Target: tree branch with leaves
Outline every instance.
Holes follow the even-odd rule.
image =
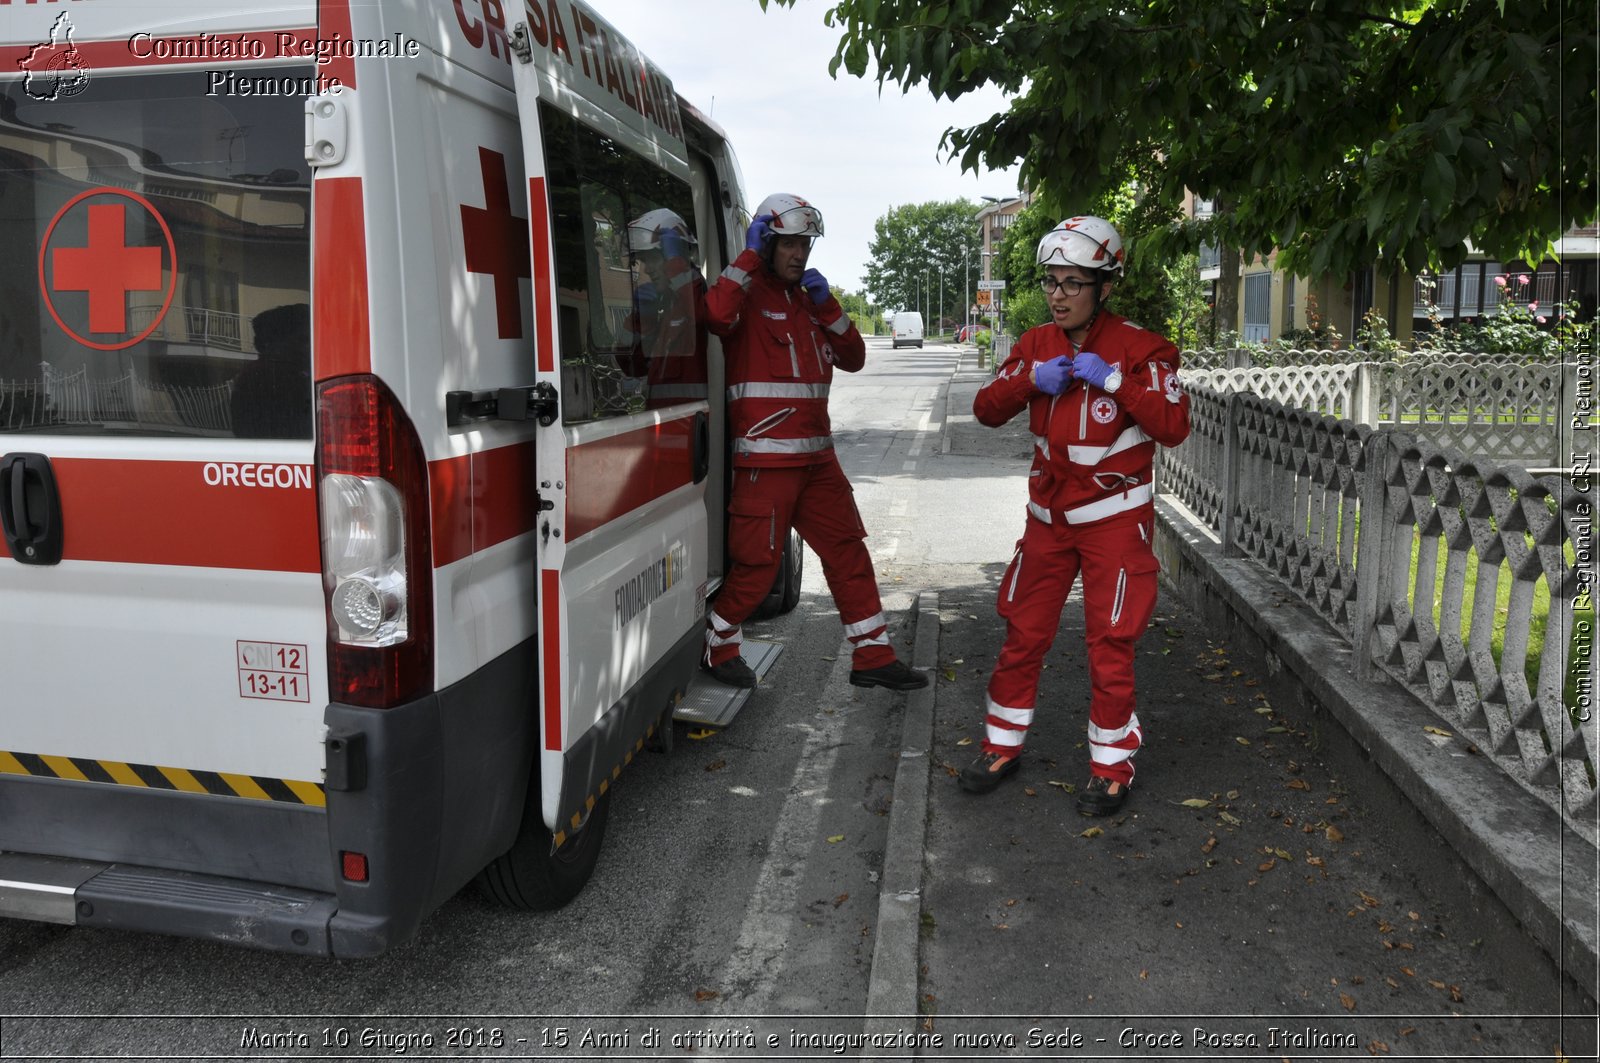
[[[843,33],[831,69],[954,98],[986,85],[1011,94],[1010,108],[973,127],[948,129],[941,144],[967,169],[1021,167],[1021,181],[1059,209],[1092,201],[1116,185],[1129,161],[1151,161],[1151,180],[1140,192],[1172,210],[1188,191],[1229,200],[1232,208],[1202,221],[1175,221],[1162,229],[1160,248],[1193,250],[1208,241],[1252,256],[1280,249],[1279,266],[1304,275],[1348,273],[1375,263],[1414,271],[1454,267],[1472,247],[1505,260],[1539,261],[1570,226],[1588,224],[1597,216],[1596,82],[1597,40],[1593,0],[1343,0],[1193,3],[1159,0],[1109,6],[1074,0],[836,0],[825,19]]]

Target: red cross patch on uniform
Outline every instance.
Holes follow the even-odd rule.
[[[1163,383],[1163,388],[1167,401],[1175,404],[1181,401],[1182,393],[1182,387],[1178,375],[1172,372],[1168,372]]]

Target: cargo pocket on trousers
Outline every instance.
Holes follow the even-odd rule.
[[[1153,614],[1157,595],[1160,564],[1153,554],[1145,553],[1124,557],[1118,576],[1110,616],[1110,626],[1117,636],[1125,638],[1136,638],[1146,629]]]
[[[766,565],[776,562],[780,545],[774,504],[768,500],[744,498],[735,493],[729,504],[729,555],[735,562],[753,565]]]
[[[1018,539],[1015,545],[1013,557],[1003,574],[996,598],[996,613],[1003,619],[1010,619],[1018,604],[1017,593],[1023,566],[1023,539]]]

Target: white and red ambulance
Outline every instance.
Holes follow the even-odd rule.
[[[668,79],[581,0],[309,0],[251,3],[0,0],[0,524],[0,916],[193,935],[309,954],[369,956],[412,936],[424,916],[476,876],[496,899],[525,908],[559,906],[580,890],[597,860],[612,780],[670,721],[697,668],[706,596],[723,572],[726,461],[721,400],[651,394],[622,347],[641,281],[626,236],[629,221],[667,207],[691,226],[706,275],[722,270],[746,222],[736,160],[721,131],[678,97]],[[723,394],[713,337],[702,392]],[[774,595],[792,606],[799,573],[789,564]]]

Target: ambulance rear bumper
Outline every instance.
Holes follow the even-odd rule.
[[[185,872],[17,853],[0,853],[0,916],[69,925],[195,936],[253,947],[325,956],[330,954],[327,926],[338,906],[332,894]]]

